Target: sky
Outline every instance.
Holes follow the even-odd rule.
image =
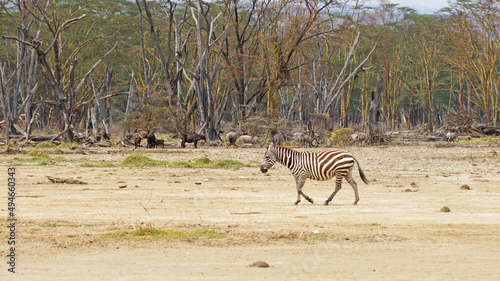
[[[448,6],[448,1],[450,0],[389,0],[389,2],[402,5],[403,6],[414,7],[421,6],[433,8],[438,9],[440,9]],[[372,4],[374,2],[378,2],[378,0],[372,0]]]

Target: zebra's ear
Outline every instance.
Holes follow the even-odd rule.
[[[272,142],[271,142],[268,148],[268,150],[272,149],[274,147],[274,143]]]

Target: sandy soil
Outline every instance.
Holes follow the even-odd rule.
[[[0,228],[1,280],[500,280],[500,158],[493,152],[500,153],[500,147],[436,147],[434,143],[408,146],[370,147],[347,147],[357,158],[371,183],[366,186],[355,172],[360,192],[360,202],[355,207],[353,189],[346,183],[328,207],[321,205],[333,190],[334,181],[321,182],[307,181],[303,191],[315,200],[315,205],[304,200],[297,206],[292,205],[296,198],[294,178],[286,168],[278,165],[269,171],[268,176],[261,174],[259,168],[264,152],[263,148],[140,149],[91,148],[87,155],[75,154],[61,155],[69,162],[59,162],[52,165],[16,164],[12,159],[20,155],[2,155],[1,183],[7,181],[7,167],[16,166],[17,193],[16,274],[7,273],[7,193],[5,183],[0,196],[1,223]],[[140,153],[154,159],[169,161],[193,161],[201,157],[237,160],[253,166],[234,170],[214,169],[134,168],[85,168],[82,163],[119,162],[132,153]],[[133,230],[144,226],[181,230],[212,229],[224,234],[222,238],[135,240],[125,239],[101,239],[103,233]],[[82,180],[89,184],[83,185],[49,183],[47,176]],[[270,264],[269,268],[251,267],[258,260]],[[451,212],[439,212],[444,205],[450,208]],[[461,189],[461,185],[468,185],[470,190]]]

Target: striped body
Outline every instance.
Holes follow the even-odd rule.
[[[345,151],[334,149],[314,152],[310,151],[302,152],[296,151],[290,148],[279,146],[275,146],[271,144],[266,152],[263,163],[260,171],[265,172],[277,162],[279,162],[290,169],[296,180],[298,196],[296,203],[300,202],[301,195],[311,203],[313,201],[302,192],[302,188],[307,178],[308,179],[323,181],[336,177],[336,188],[333,194],[329,197],[325,203],[326,206],[341,188],[342,179],[345,178],[351,185],[355,192],[356,200],[355,205],[359,200],[356,183],[352,177],[352,170],[356,161],[353,155]],[[368,182],[358,163],[358,169],[361,177],[366,184]]]
[[[351,154],[340,150],[330,150],[314,152],[310,151],[303,152],[299,152],[283,147],[276,147],[277,161],[286,166],[291,170],[293,175],[301,177],[304,176],[310,179],[321,181],[330,180],[338,174],[345,176],[349,170],[353,168],[355,161]]]

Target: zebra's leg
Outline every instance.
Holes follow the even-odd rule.
[[[352,176],[352,168],[347,174],[345,177],[347,181],[352,187],[354,190],[355,197],[355,201],[354,201],[353,205],[357,205],[357,204],[359,200],[359,196],[357,187],[357,183],[355,181]]]
[[[331,200],[332,202],[332,200],[337,193],[341,188],[342,180],[343,180],[343,176],[338,174],[337,173],[335,181],[336,183],[334,192],[332,193],[324,203],[324,205],[328,205]]]
[[[297,195],[297,201],[293,204],[297,205],[301,200],[301,196],[305,198],[308,202],[313,203],[313,199],[312,199],[306,195],[302,192],[302,189],[307,178],[295,176],[296,181]]]

